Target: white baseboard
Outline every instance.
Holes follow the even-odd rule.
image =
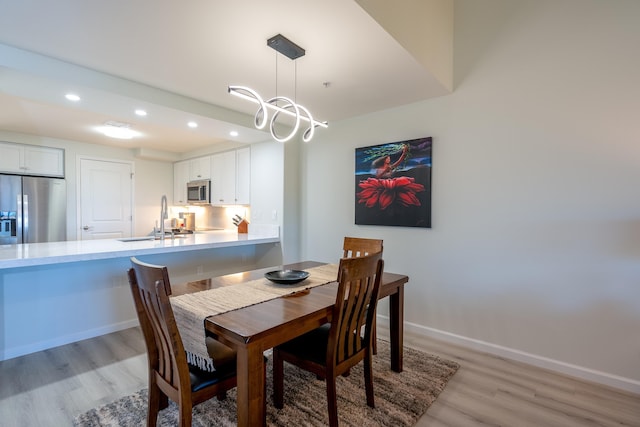
[[[636,394],[640,394],[640,381],[567,363],[537,355],[466,337],[408,322],[404,322],[404,335],[424,336],[505,358],[525,363],[552,371],[584,380],[593,382]],[[379,319],[387,329],[389,317],[378,315]]]
[[[10,359],[48,349],[94,337],[134,327],[139,325],[137,318],[113,324],[102,327],[84,331],[78,333],[57,337],[51,340],[42,341],[24,346],[10,348],[0,351],[0,361]]]

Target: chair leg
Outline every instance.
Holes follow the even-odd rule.
[[[376,317],[374,316],[371,328],[372,350],[373,355],[377,355],[377,332],[376,321]]]
[[[148,403],[147,418],[147,427],[156,427],[157,423],[157,419],[161,404],[161,397],[163,396],[166,398],[157,386],[150,386],[149,389]]]
[[[368,351],[365,356],[364,361],[365,386],[367,402],[367,405],[373,408],[375,408],[374,396],[373,385],[372,358],[372,354]]]
[[[192,409],[193,409],[191,405],[181,404],[179,410],[179,422],[178,427],[191,427],[192,423]]]
[[[273,386],[274,390],[273,395],[274,406],[279,409],[283,409],[283,361],[278,350],[274,348],[273,353]]]
[[[329,427],[338,427],[337,401],[336,384],[336,379],[335,375],[327,375],[326,381],[327,391],[327,399],[329,419]]]

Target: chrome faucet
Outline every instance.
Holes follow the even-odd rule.
[[[160,239],[164,241],[165,235],[165,219],[168,219],[168,217],[167,198],[164,194],[161,199],[161,203],[160,224]]]

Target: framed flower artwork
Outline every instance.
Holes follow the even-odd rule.
[[[355,149],[355,177],[356,183],[355,206],[355,223],[362,225],[377,225],[431,228],[431,180],[432,158],[432,137],[426,137],[359,148]]]

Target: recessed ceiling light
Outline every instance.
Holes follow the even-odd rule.
[[[146,116],[147,114],[147,112],[145,110],[141,109],[136,109],[135,112],[136,115],[141,116]]]
[[[197,128],[198,126],[199,125],[195,122],[193,121],[189,121],[191,122],[188,122],[188,126],[191,128]]]
[[[240,134],[236,131],[231,131],[230,134],[230,136],[235,137],[239,135]]]
[[[81,98],[77,95],[72,93],[69,93],[65,95],[65,97],[66,99],[74,102],[80,101]]]
[[[112,121],[106,121],[103,126],[97,128],[99,132],[103,133],[105,135],[113,138],[122,139],[131,139],[136,136],[140,136],[140,133],[131,129],[129,124]]]

